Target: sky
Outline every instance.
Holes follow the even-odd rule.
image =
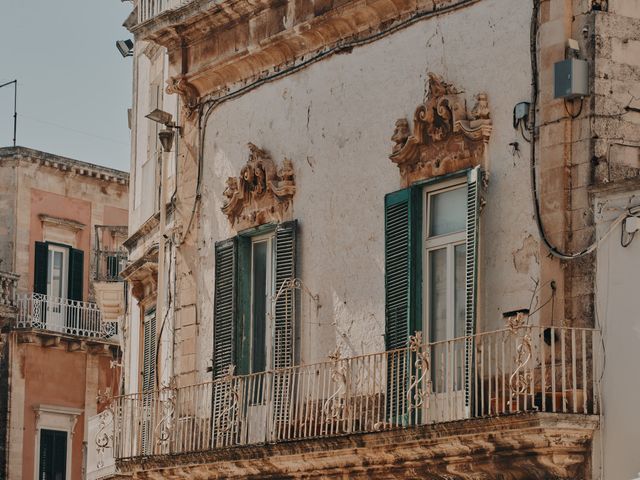
[[[18,79],[17,112],[17,145],[37,149],[83,161],[128,171],[130,158],[130,133],[127,122],[127,108],[131,107],[132,59],[122,57],[115,47],[115,41],[132,37],[122,24],[132,9],[132,3],[118,0],[0,0],[0,84]],[[13,137],[13,85],[0,88],[0,147],[11,146]]]

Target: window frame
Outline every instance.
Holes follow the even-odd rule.
[[[467,225],[460,231],[431,236],[429,231],[431,220],[431,200],[434,195],[443,193],[457,189],[463,189],[467,195],[467,180],[465,176],[451,179],[422,186],[422,198],[421,212],[423,220],[422,227],[422,241],[420,247],[422,251],[422,270],[423,286],[421,295],[422,303],[423,332],[427,341],[431,342],[431,327],[430,278],[430,253],[444,248],[446,252],[446,283],[447,287],[446,300],[447,309],[446,318],[446,340],[456,339],[455,332],[455,248],[461,245],[465,246],[465,254],[466,256]],[[466,219],[466,207],[464,213]]]
[[[248,285],[250,301],[250,311],[247,334],[248,338],[247,344],[248,348],[246,363],[247,362],[248,373],[259,373],[263,371],[269,371],[272,367],[273,361],[272,357],[274,347],[273,342],[272,307],[272,303],[275,293],[275,229],[269,232],[250,236],[250,253],[248,261],[249,265],[248,269],[249,273]],[[255,360],[253,347],[254,343],[255,313],[255,301],[256,303],[254,284],[254,245],[265,242],[267,243],[266,272],[266,282],[265,289],[266,293],[265,304],[265,348],[264,352],[265,356],[265,366],[263,370],[255,370],[253,365]]]
[[[70,247],[49,242],[47,242],[47,296],[52,298],[69,299],[69,273],[70,251]],[[54,296],[51,294],[53,265],[53,256],[56,252],[62,254],[62,266],[60,278],[61,286],[61,296]]]
[[[73,440],[76,426],[79,418],[82,414],[84,410],[75,408],[44,404],[40,404],[33,407],[36,414],[34,457],[34,479],[38,480],[40,467],[40,438],[41,430],[53,430],[65,432],[67,434],[66,465],[66,472],[65,480],[71,480],[73,467]]]

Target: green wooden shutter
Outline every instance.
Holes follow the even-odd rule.
[[[273,367],[277,369],[290,367],[294,364],[295,346],[296,341],[295,337],[296,325],[295,289],[287,289],[277,298],[274,308],[274,326]],[[275,293],[277,293],[285,282],[296,278],[296,239],[297,221],[291,221],[279,225],[276,230],[275,239],[275,256],[274,261]]]
[[[155,384],[156,360],[157,360],[156,349],[156,314],[154,309],[145,314],[143,329],[143,351],[142,374],[142,391],[146,393],[154,390]]]
[[[478,256],[480,192],[480,187],[482,183],[482,170],[478,166],[467,173],[467,206],[466,229],[466,297],[465,320],[465,333],[467,337],[465,349],[465,406],[469,407],[471,404],[472,376],[474,357],[473,341],[471,336],[475,334],[476,322]]]
[[[283,289],[275,301],[273,308],[274,341],[273,350],[273,367],[275,371],[273,378],[273,389],[274,393],[273,408],[273,432],[278,439],[277,434],[287,431],[290,425],[291,400],[293,384],[292,371],[286,368],[293,365],[295,361],[296,304],[297,290],[291,284],[289,288]],[[276,296],[286,281],[296,279],[296,245],[297,221],[281,223],[275,230],[274,269],[275,284],[274,289]]]
[[[69,262],[68,285],[68,299],[82,301],[83,299],[83,284],[84,262],[84,252],[81,250],[69,248]]]
[[[157,345],[156,330],[156,313],[155,308],[145,312],[143,327],[143,348],[142,371],[143,414],[142,431],[141,433],[142,453],[146,455],[151,453],[153,445],[153,426],[151,422],[154,404],[153,399],[156,382]]]
[[[228,372],[229,365],[236,365],[236,322],[237,270],[237,239],[233,238],[221,242],[217,242],[215,246],[214,314],[213,376],[215,380],[222,377]]]
[[[387,350],[396,350],[407,346],[409,337],[417,330],[421,330],[421,298],[422,294],[421,277],[421,188],[409,188],[389,194],[385,198],[385,340]],[[411,360],[404,350],[389,354],[387,361],[386,406],[387,421],[393,424],[407,425],[406,390],[410,381],[410,368]]]
[[[385,337],[387,350],[399,349],[406,346],[410,335],[421,328],[421,256],[420,243],[421,233],[420,188],[408,188],[386,195],[385,200]]]
[[[47,294],[47,284],[48,262],[48,246],[46,242],[41,242],[35,241],[34,268],[34,293],[37,293],[45,295]]]

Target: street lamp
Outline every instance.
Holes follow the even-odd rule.
[[[176,130],[180,131],[180,127],[173,122],[171,114],[160,109],[157,108],[145,116],[145,117],[157,123],[160,123],[166,127],[157,134],[164,151],[169,153],[171,150]]]
[[[126,40],[120,40],[116,41],[116,46],[118,50],[123,57],[133,56],[133,48],[134,44],[132,40],[128,39]]]

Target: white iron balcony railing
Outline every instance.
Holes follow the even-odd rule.
[[[115,460],[112,449],[113,425],[113,414],[111,410],[107,409],[96,415],[89,418],[88,423],[88,438],[90,442],[87,452],[86,463],[86,480],[95,480],[110,477],[115,473]]]
[[[19,329],[34,329],[75,336],[115,341],[118,333],[117,324],[113,322],[104,322],[100,311],[97,305],[93,303],[59,298],[36,293],[17,294],[17,302],[18,312],[15,327]]]
[[[175,9],[181,6],[189,3],[194,0],[140,0],[138,8],[138,23],[142,23],[149,20],[158,15],[166,11]]]
[[[435,343],[424,343],[419,331],[404,349],[348,358],[332,357],[330,361],[249,375],[236,376],[231,373],[222,379],[196,385],[117,397],[112,406],[114,414],[114,450],[116,458],[122,460],[144,456],[200,452],[223,447],[324,437],[361,432],[370,432],[466,418],[536,411],[572,414],[596,414],[598,410],[598,365],[595,354],[599,351],[600,339],[598,330],[577,328],[546,328],[521,325],[502,330]]]

